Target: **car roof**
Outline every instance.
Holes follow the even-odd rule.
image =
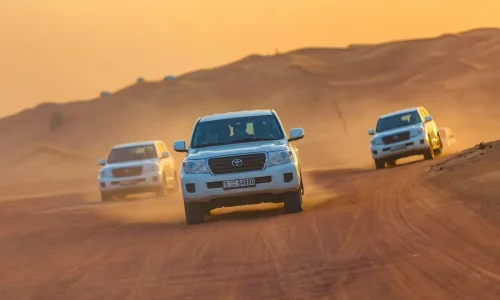
[[[273,114],[272,110],[268,109],[266,110],[245,110],[233,112],[229,112],[217,114],[208,115],[201,118],[200,117],[200,122],[212,121],[225,119],[255,116],[271,115]]]
[[[408,108],[400,110],[393,112],[380,116],[380,118],[384,118],[389,117],[396,115],[405,113],[409,113],[417,110],[422,108],[424,107],[415,107],[411,108]]]
[[[155,145],[154,144],[162,141],[154,140],[153,140],[151,141],[142,141],[127,143],[116,145],[111,149],[115,149],[124,148],[130,147],[145,146]]]

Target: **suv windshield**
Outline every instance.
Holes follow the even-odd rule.
[[[249,117],[225,119],[205,122],[199,122],[196,126],[191,143],[191,148],[199,148],[237,143],[284,139],[284,134],[274,115],[266,115],[262,116],[253,116]]]
[[[413,112],[402,113],[397,115],[381,118],[377,122],[376,132],[382,132],[402,127],[418,124],[422,122],[418,111],[411,111]]]
[[[154,145],[145,145],[141,146],[133,146],[129,147],[119,148],[112,149],[109,155],[108,159],[108,163],[115,163],[132,161],[157,158],[158,157],[156,149]]]

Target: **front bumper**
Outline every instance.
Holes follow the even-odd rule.
[[[182,172],[181,177],[183,200],[188,203],[195,202],[209,202],[215,199],[239,197],[254,195],[276,195],[299,190],[301,178],[296,163],[291,163],[270,167],[266,167],[264,170],[238,173],[217,175],[207,174],[187,174]],[[225,190],[222,183],[227,180],[243,179],[254,178],[257,186]]]
[[[157,172],[153,172],[149,173],[145,173],[138,176],[126,177],[121,178],[109,177],[99,177],[99,187],[101,192],[123,192],[134,193],[151,192],[156,190],[162,187],[162,183],[160,179],[160,174]]]
[[[387,145],[371,145],[370,149],[371,153],[373,159],[396,159],[410,156],[415,155],[420,155],[424,153],[424,151],[428,149],[428,139],[426,135],[422,134],[421,135],[411,138],[407,140]]]

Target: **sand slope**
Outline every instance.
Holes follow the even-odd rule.
[[[326,167],[371,166],[366,130],[374,125],[377,116],[392,110],[417,105],[425,105],[440,125],[452,127],[462,148],[486,140],[494,139],[499,133],[500,93],[500,29],[479,29],[459,34],[419,40],[400,41],[374,45],[353,45],[344,49],[302,49],[274,56],[251,55],[241,60],[213,69],[196,71],[179,77],[173,81],[144,82],[127,87],[104,98],[61,104],[44,104],[0,120],[0,140],[1,162],[16,170],[16,174],[24,174],[29,170],[32,182],[47,177],[46,169],[30,167],[37,155],[29,154],[41,144],[86,157],[91,163],[81,160],[71,161],[81,179],[95,178],[98,158],[106,155],[109,147],[116,143],[147,139],[163,139],[170,145],[175,139],[187,139],[196,118],[204,114],[243,109],[272,108],[277,110],[287,128],[300,126],[305,128],[306,139],[297,143],[301,150],[305,168]],[[54,131],[48,130],[52,112],[61,112],[65,119],[63,126]],[[53,164],[66,164],[68,158],[52,153],[49,159]],[[50,177],[56,180],[68,176],[65,172],[51,172]],[[22,176],[1,175],[11,180],[27,180]],[[28,160],[22,155],[31,155]]]

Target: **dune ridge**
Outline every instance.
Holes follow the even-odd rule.
[[[372,165],[368,149],[369,139],[366,133],[367,129],[374,126],[378,116],[392,110],[419,105],[425,105],[441,126],[448,126],[454,130],[461,148],[469,147],[483,140],[497,139],[500,124],[496,121],[500,112],[500,86],[500,28],[481,28],[457,34],[448,34],[432,38],[389,42],[371,45],[351,45],[345,48],[306,48],[278,54],[265,56],[253,54],[217,68],[193,71],[167,81],[144,81],[130,85],[105,97],[61,104],[45,103],[0,120],[0,150],[4,153],[2,160],[11,162],[20,155],[11,149],[30,149],[43,152],[50,148],[36,148],[41,145],[70,152],[82,153],[88,160],[72,159],[71,163],[83,179],[95,178],[98,158],[105,156],[112,145],[136,140],[163,139],[169,146],[175,139],[188,139],[196,118],[206,114],[243,109],[268,108],[276,109],[287,129],[300,126],[305,129],[306,138],[298,143],[304,164],[307,168],[326,167],[341,168]],[[53,131],[49,129],[50,116],[55,112],[62,114],[66,120],[61,127]],[[31,178],[43,178],[47,175],[43,169],[30,169]],[[15,166],[21,174],[28,171],[28,164],[22,161]],[[66,174],[52,173],[54,180],[65,178]],[[476,126],[468,126],[468,121],[473,121]],[[183,155],[174,155],[180,161]],[[11,180],[21,180],[14,175]],[[89,165],[91,159],[96,165]]]

